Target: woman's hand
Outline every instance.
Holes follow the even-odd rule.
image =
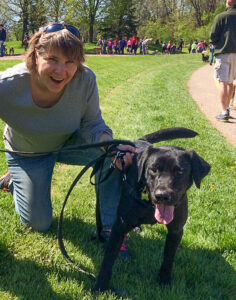
[[[124,167],[126,168],[130,165],[132,164],[133,159],[134,155],[136,155],[137,154],[136,149],[135,147],[128,145],[121,145],[116,148],[122,151],[129,151],[123,156],[124,164],[125,164]],[[118,158],[115,163],[116,167],[122,170],[122,164],[120,158]],[[113,161],[115,157],[112,157],[112,159]]]
[[[121,145],[116,148],[120,150],[129,151],[124,155],[123,159],[125,164],[125,168],[132,164],[133,157],[137,154],[136,149],[135,147],[128,145]],[[101,137],[99,141],[100,142],[108,141],[112,141],[113,138],[106,132],[104,132]],[[115,163],[115,166],[121,170],[122,170],[122,164],[120,159],[118,158]],[[115,154],[114,155],[114,156],[114,157],[110,158],[112,159],[113,162],[115,158]],[[106,151],[105,149],[102,150]]]

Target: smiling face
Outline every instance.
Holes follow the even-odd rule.
[[[75,74],[78,68],[78,63],[74,60],[67,57],[61,52],[56,51],[58,52],[50,53],[38,54],[37,52],[36,59],[37,73],[35,83],[37,84],[38,88],[44,91],[44,93],[55,94],[53,95],[61,94],[64,90],[67,84],[71,81]]]

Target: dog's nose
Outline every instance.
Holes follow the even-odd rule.
[[[157,203],[165,202],[166,203],[170,202],[171,198],[171,193],[167,191],[163,191],[159,190],[157,192],[156,190],[155,196]]]

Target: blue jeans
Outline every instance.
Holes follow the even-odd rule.
[[[3,50],[4,48],[3,47],[4,41],[0,41],[0,56],[3,56],[4,54]]]
[[[144,44],[142,44],[142,54],[145,55],[146,55],[145,50],[146,52],[146,45]]]
[[[51,181],[54,167],[56,162],[74,165],[85,165],[92,160],[100,156],[104,152],[96,147],[92,149],[67,151],[57,154],[51,153],[46,155],[40,156],[29,157],[6,153],[7,162],[11,176],[10,185],[10,189],[14,199],[16,211],[19,215],[22,223],[29,226],[38,231],[47,231],[51,225],[52,221],[51,186]],[[107,180],[100,184],[96,189],[96,193],[99,198],[101,217],[101,221],[103,226],[103,230],[110,230],[115,220],[116,212],[120,198],[121,188],[121,172],[116,168]],[[111,163],[110,159],[107,159],[104,166],[103,176],[107,171]],[[82,143],[80,137],[74,145]],[[95,175],[95,182],[98,181],[98,175]]]
[[[212,52],[211,50],[210,61],[209,59],[210,64],[212,64],[214,59],[214,51]]]

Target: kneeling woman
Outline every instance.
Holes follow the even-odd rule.
[[[105,123],[102,117],[100,109],[96,78],[93,72],[83,64],[84,60],[83,46],[79,39],[79,31],[73,26],[58,23],[46,26],[31,38],[26,55],[26,62],[17,65],[12,68],[0,73],[1,106],[0,117],[6,124],[4,135],[5,149],[36,153],[31,155],[21,155],[7,152],[6,156],[9,172],[1,178],[0,183],[1,188],[6,190],[9,188],[14,198],[16,210],[20,217],[21,222],[39,231],[47,231],[52,223],[51,184],[53,170],[56,162],[78,165],[84,165],[102,153],[102,149],[93,149],[81,151],[51,153],[58,150],[63,150],[68,144],[73,145],[103,141],[112,139],[112,131]],[[121,179],[120,172],[117,168],[107,181],[101,184],[99,191],[101,218],[104,233],[109,232],[114,221],[120,193]],[[132,153],[125,156],[126,165],[132,164],[132,157],[135,153],[135,148],[128,146],[121,146]],[[36,154],[40,152],[46,152],[45,156]]]

